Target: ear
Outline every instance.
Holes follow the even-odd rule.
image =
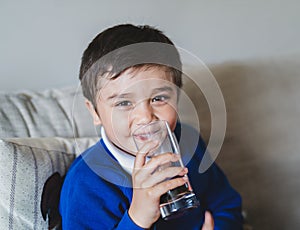
[[[93,120],[93,122],[95,126],[100,125],[102,124],[101,120],[96,111],[93,105],[90,101],[86,99],[85,102],[85,104],[87,108],[92,116]]]

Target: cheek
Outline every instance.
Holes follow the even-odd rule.
[[[127,111],[121,111],[117,109],[113,109],[111,113],[111,122],[117,126],[123,126],[127,124],[128,124],[129,114],[131,114]]]
[[[126,139],[131,137],[129,120],[129,114],[125,112],[117,112],[119,113],[114,113],[114,115],[112,117],[112,125],[114,133],[115,138],[119,144],[126,145],[126,141],[127,142],[129,141]]]
[[[159,117],[160,120],[166,120],[169,124],[172,131],[174,131],[175,127],[176,127],[177,119],[178,115],[177,117],[177,108],[171,107],[166,108],[163,112],[162,110]]]
[[[177,113],[174,113],[173,116],[168,119],[168,122],[172,131],[174,131],[176,126],[177,120]]]
[[[113,137],[111,140],[114,144],[124,151],[129,153],[135,155],[136,151],[136,148],[132,137],[130,134],[128,127],[124,125],[125,126],[118,126],[118,130],[115,130]]]

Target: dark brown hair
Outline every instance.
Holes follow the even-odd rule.
[[[97,35],[88,46],[83,54],[81,63],[79,76],[84,96],[96,106],[96,97],[99,86],[99,79],[104,78],[104,76],[111,78],[116,78],[124,71],[129,68],[140,68],[144,66],[153,66],[162,67],[171,74],[173,81],[179,88],[182,86],[181,71],[182,66],[179,54],[176,48],[171,40],[159,30],[149,26],[137,26],[130,24],[122,24],[107,29]]]

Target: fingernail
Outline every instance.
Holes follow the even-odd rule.
[[[188,177],[186,176],[181,177],[185,180],[183,181],[188,181]]]

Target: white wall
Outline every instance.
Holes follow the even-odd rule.
[[[69,0],[56,0],[40,1],[36,0],[16,1],[10,1],[0,0],[0,7],[0,80],[0,90],[31,89],[40,89],[64,86],[78,83],[78,71],[82,53],[86,46],[97,33],[109,26],[126,22],[153,25],[164,31],[179,46],[188,50],[196,55],[208,64],[218,63],[229,60],[238,60],[252,58],[276,57],[300,53],[300,18],[299,14],[300,6],[299,2],[295,0],[268,0],[264,1],[256,0],[249,1],[231,0],[226,1],[218,0],[189,0],[185,1],[179,0],[168,1],[164,0],[154,0],[150,1],[134,0],[121,1],[87,0],[83,1]]]

